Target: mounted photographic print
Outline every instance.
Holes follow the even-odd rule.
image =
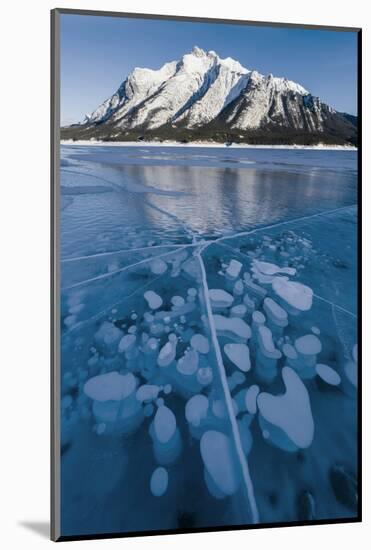
[[[360,396],[359,389],[360,241],[360,29],[353,29],[58,9],[52,12],[52,539],[62,540],[360,521]]]

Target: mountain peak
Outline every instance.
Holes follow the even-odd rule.
[[[206,55],[206,52],[201,48],[196,45],[194,45],[192,49],[191,53],[197,57],[202,57]]]
[[[328,132],[330,136],[335,132],[346,139],[354,139],[355,125],[345,117],[313,96],[298,83],[270,74],[264,75],[255,70],[248,70],[232,57],[221,58],[214,50],[206,51],[195,44],[192,49],[183,55],[180,60],[166,63],[159,69],[135,68],[127,77],[114,94],[100,105],[80,126],[83,133],[94,135],[109,132],[115,139],[124,134],[154,132],[171,137],[176,134],[196,131],[210,135],[220,132],[230,132],[237,135],[239,139],[257,132],[262,136],[266,129],[271,137],[274,132],[280,137],[290,132],[296,135],[316,135]]]

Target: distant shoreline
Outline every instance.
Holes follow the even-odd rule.
[[[321,144],[308,146],[302,145],[263,145],[241,144],[235,143],[228,145],[220,143],[206,142],[202,142],[182,143],[169,141],[159,142],[154,141],[150,142],[119,142],[80,140],[60,140],[61,145],[105,146],[128,147],[195,147],[235,149],[237,148],[256,149],[268,149],[311,150],[356,151],[359,149],[353,146],[329,145]]]

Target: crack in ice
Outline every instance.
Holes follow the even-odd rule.
[[[259,515],[255,498],[253,485],[249,470],[248,464],[243,449],[236,419],[234,413],[232,398],[229,390],[227,378],[218,340],[209,297],[209,292],[205,266],[201,256],[201,250],[198,250],[196,254],[199,260],[201,271],[203,291],[210,328],[211,335],[222,385],[229,418],[231,424],[233,437],[237,454],[240,464],[247,493],[252,516],[253,523],[259,523]]]
[[[150,250],[154,249],[163,248],[178,248],[180,249],[189,245],[182,243],[177,244],[170,244],[158,245],[128,249],[122,249],[108,252],[104,252],[90,255],[86,255],[77,257],[73,257],[61,259],[61,263],[66,263],[88,259],[107,256],[124,253],[129,253],[133,252]],[[159,256],[153,256],[153,258],[157,258]]]
[[[164,257],[172,254],[176,254],[178,250],[172,250],[168,252],[147,258],[146,258],[138,262],[126,266],[117,270],[107,273],[102,274],[92,278],[75,283],[66,287],[62,287],[61,290],[64,291],[79,287],[96,281],[111,277],[129,270],[137,266],[147,263],[156,259]],[[181,250],[188,247],[194,247],[198,245],[192,244],[185,244],[181,246]]]

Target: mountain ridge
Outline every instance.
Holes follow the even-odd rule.
[[[196,46],[188,53],[184,54],[180,60],[167,62],[159,69],[135,68],[122,83],[114,94],[101,104],[81,122],[61,129],[61,139],[99,139],[104,141],[169,140],[188,142],[201,140],[221,142],[226,141],[257,144],[278,143],[311,145],[319,142],[330,144],[357,144],[357,120],[354,116],[339,112],[323,102],[299,84],[285,78],[262,74],[244,67],[237,61],[229,57],[222,59],[212,50],[207,52]]]

